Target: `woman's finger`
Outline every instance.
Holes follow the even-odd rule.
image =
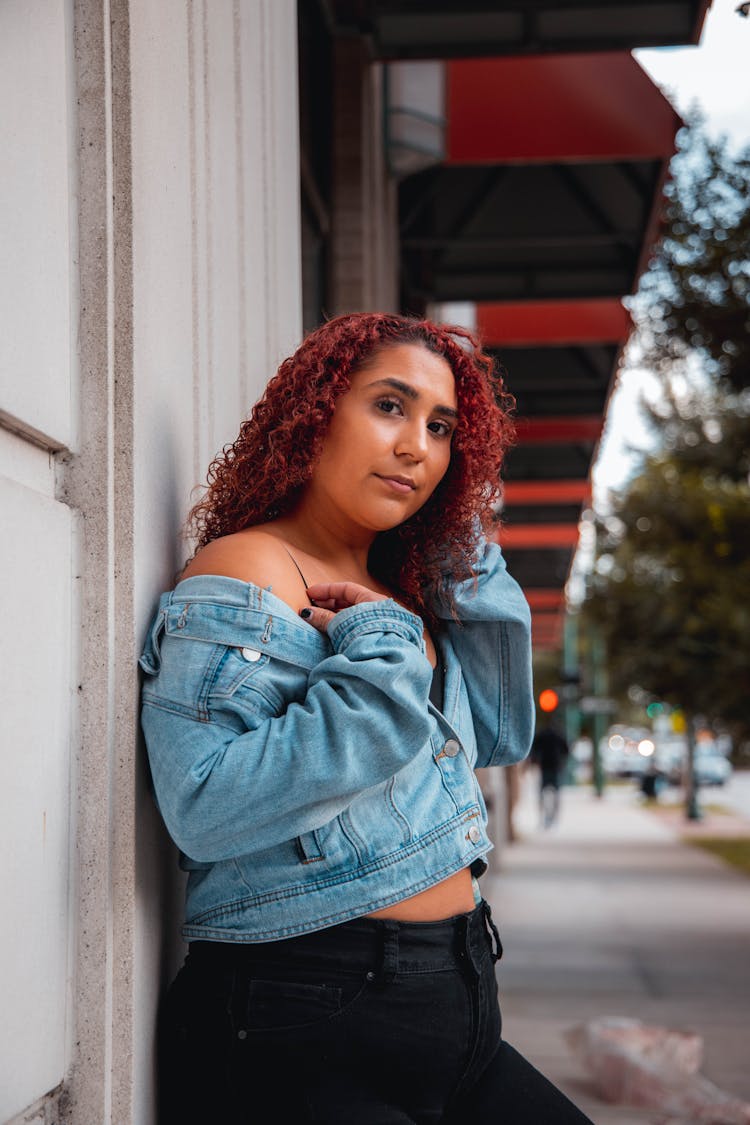
[[[341,582],[319,583],[307,587],[307,593],[310,599],[320,604],[328,604],[333,601],[339,609],[369,601],[385,600],[386,596],[363,585],[348,581]]]
[[[325,632],[328,624],[335,615],[334,611],[318,606],[303,607],[299,612],[301,618],[321,632]]]

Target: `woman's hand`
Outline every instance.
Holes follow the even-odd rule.
[[[315,605],[300,610],[300,615],[321,632],[325,632],[327,626],[338,611],[363,602],[386,600],[386,596],[356,583],[345,581],[346,582],[317,583],[307,587],[306,592]]]

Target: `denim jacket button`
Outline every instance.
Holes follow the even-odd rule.
[[[457,756],[460,750],[460,746],[458,741],[454,739],[448,739],[443,746],[443,754],[447,757],[453,757]]]
[[[254,649],[247,647],[243,647],[241,650],[241,654],[244,659],[249,662],[255,662],[259,660],[261,656],[260,652]]]
[[[469,840],[474,844],[476,844],[480,841],[481,837],[481,831],[477,826],[473,825],[469,830],[468,835]]]

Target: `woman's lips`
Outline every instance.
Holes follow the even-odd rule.
[[[398,475],[394,476],[388,476],[376,474],[380,480],[398,494],[405,495],[411,493],[416,487],[413,481],[409,478],[403,477]]]

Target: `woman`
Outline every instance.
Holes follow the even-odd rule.
[[[190,954],[166,1001],[162,1022],[162,1121],[240,1123],[260,1121],[378,1123],[488,1120],[539,1125],[587,1120],[502,1040],[493,969],[500,941],[476,886],[491,846],[474,766],[512,762],[527,754],[532,728],[528,608],[495,547],[485,543],[511,428],[490,362],[466,331],[384,314],[355,314],[323,324],[281,367],[234,443],[211,464],[208,492],[192,513],[199,548],[174,591],[163,596],[144,652],[143,722],[159,807],[188,873],[185,926]]]

